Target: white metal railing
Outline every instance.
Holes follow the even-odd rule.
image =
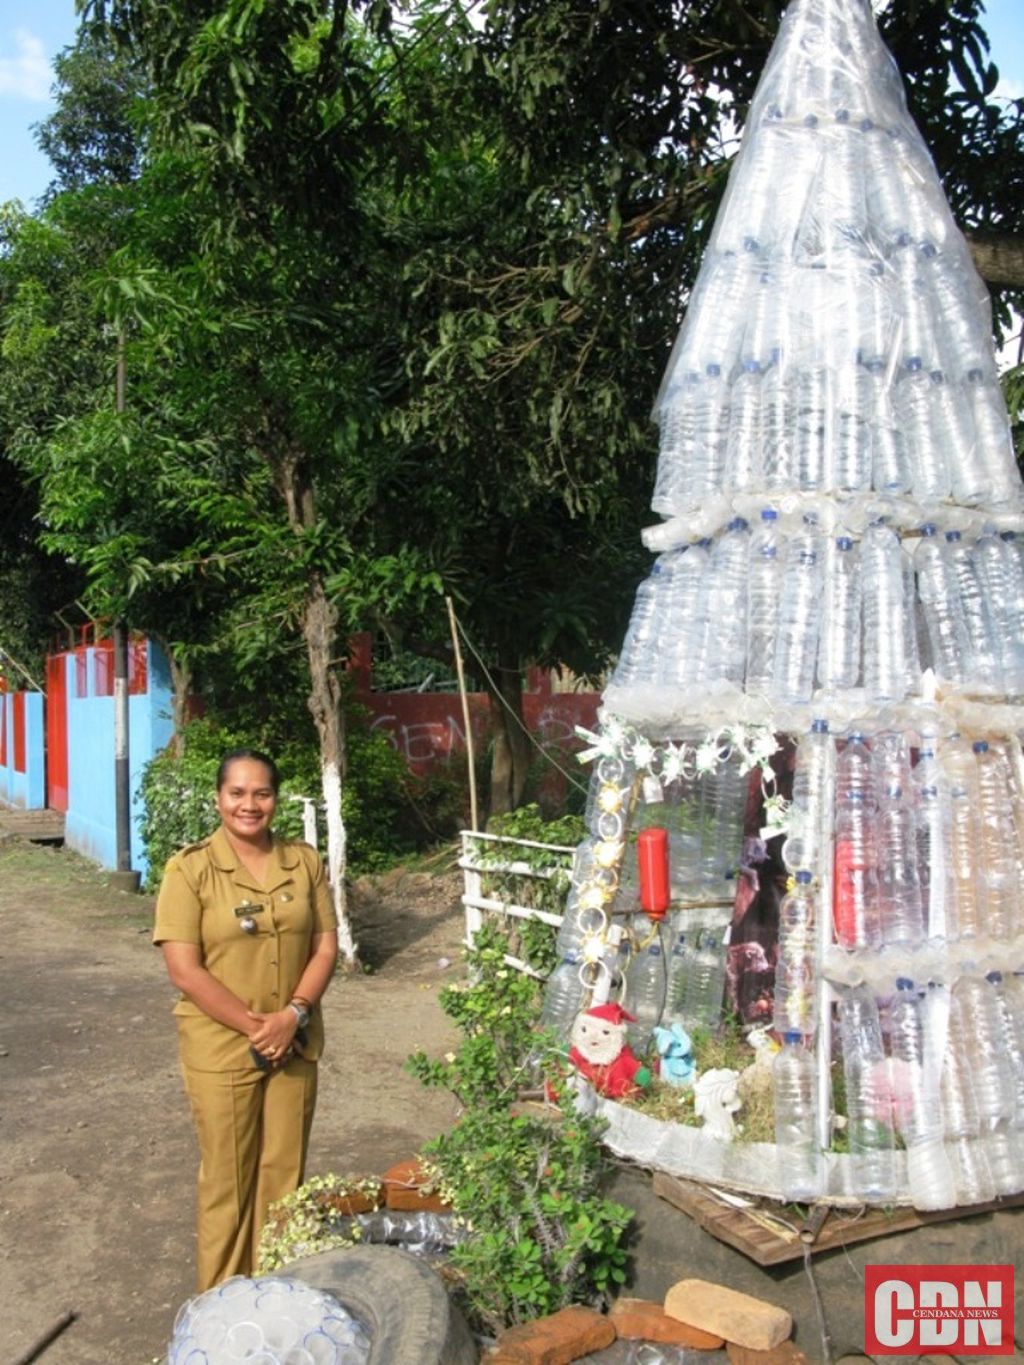
[[[575,849],[567,846],[549,844],[506,836],[463,830],[461,834],[461,854],[458,864],[464,874],[464,892],[461,898],[465,910],[466,924],[465,942],[470,948],[483,922],[484,912],[514,919],[537,920],[557,928],[562,922],[563,916],[553,912],[519,904],[483,894],[483,880],[488,874],[509,875],[548,882],[562,874],[568,879]],[[538,867],[514,856],[517,848],[542,849],[550,855],[550,863]],[[515,969],[540,979],[545,976],[518,957],[506,953],[505,961]],[[492,847],[495,853],[484,855],[487,861],[481,861],[481,848]],[[508,856],[500,856],[507,850]]]

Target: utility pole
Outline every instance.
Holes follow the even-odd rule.
[[[139,890],[139,874],[131,869],[130,831],[129,705],[128,690],[128,633],[122,621],[117,621],[113,629],[114,677],[113,682],[114,722],[115,804],[116,871],[112,880],[119,889],[133,892]],[[118,414],[124,413],[125,403],[125,370],[124,333],[122,328],[118,333],[115,390],[115,406]]]

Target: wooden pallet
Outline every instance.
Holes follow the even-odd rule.
[[[26,839],[32,842],[47,844],[62,844],[64,840],[65,818],[63,813],[52,809],[38,810],[26,810],[17,808],[4,807],[0,809],[0,834],[7,834]]]
[[[801,1221],[795,1206],[752,1197],[744,1207],[726,1201],[736,1196],[717,1197],[704,1186],[659,1172],[653,1175],[653,1192],[692,1218],[701,1228],[764,1267],[802,1258],[808,1248],[812,1255],[842,1246],[908,1231],[931,1224],[1024,1205],[1024,1193],[980,1205],[924,1213],[910,1208],[848,1210],[821,1205],[810,1206],[806,1221]]]

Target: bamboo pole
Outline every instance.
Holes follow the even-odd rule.
[[[475,833],[479,828],[475,767],[475,751],[472,727],[456,618],[451,597],[447,595],[445,599],[449,618],[465,732],[468,770],[471,818],[471,828]]]

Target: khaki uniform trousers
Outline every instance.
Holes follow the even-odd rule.
[[[302,1182],[317,1090],[317,1065],[296,1057],[284,1067],[268,1073],[256,1070],[212,1072],[198,1071],[181,1064],[184,1080],[198,1135],[201,1156],[197,1197],[198,1232],[197,1278],[199,1293],[234,1275],[251,1275],[255,1266],[260,1235],[270,1204],[294,1191]]]

